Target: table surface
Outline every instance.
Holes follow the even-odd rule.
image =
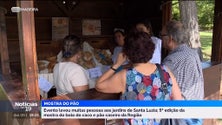
[[[56,96],[52,98],[49,99],[51,100],[119,100],[120,98],[121,93],[105,93],[99,92],[94,88],[90,89],[85,91],[72,93],[64,95]],[[105,120],[103,119],[81,119],[79,120],[81,125],[91,125],[89,124],[96,125],[105,125]],[[57,120],[49,120],[45,119],[41,122],[44,123],[46,125],[50,125],[56,123]]]
[[[121,93],[106,93],[98,92],[95,88],[91,88],[91,89],[85,91],[79,92],[70,93],[65,95],[56,96],[49,99],[56,100],[68,99],[75,100],[119,100],[120,98]]]

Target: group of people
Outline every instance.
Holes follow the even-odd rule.
[[[200,59],[196,50],[189,47],[187,39],[186,30],[181,22],[173,20],[167,23],[162,29],[159,38],[153,36],[151,24],[145,21],[138,22],[133,29],[133,31],[126,35],[124,30],[120,29],[114,30],[114,37],[118,45],[114,50],[112,58],[113,60],[113,64],[107,72],[106,72],[98,79],[95,87],[98,91],[106,93],[122,93],[121,100],[202,100],[204,97],[204,85],[202,69]],[[55,85],[58,95],[87,90],[88,88],[87,74],[81,66],[77,64],[77,62],[81,55],[82,46],[79,38],[73,35],[65,37],[63,49],[63,61],[57,64],[54,68],[54,75]],[[125,119],[123,121],[125,125],[149,125],[160,124],[154,119]],[[184,119],[188,125],[201,125],[202,121],[199,119]],[[169,53],[167,57],[161,60],[161,47],[168,49]],[[161,87],[162,79],[166,82],[167,92]],[[119,70],[119,67],[128,63],[132,65],[130,67]],[[161,76],[161,71],[163,75]]]
[[[133,30],[129,32],[144,32],[150,35],[152,40],[155,45],[155,50],[154,50],[152,58],[149,61],[152,63],[156,63],[160,64],[161,62],[161,52],[162,44],[160,39],[154,36],[153,35],[151,23],[147,20],[143,20],[139,22],[137,22],[137,24],[131,29]],[[116,48],[115,46],[114,52],[112,57],[113,61],[113,63],[115,63],[118,55],[121,51],[122,53],[122,49],[125,42],[124,40],[126,36],[124,29],[116,28],[114,30],[114,37],[116,42],[118,46]],[[126,64],[126,63],[127,62],[123,63]]]

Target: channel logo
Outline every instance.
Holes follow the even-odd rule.
[[[11,10],[13,13],[17,13],[22,11],[25,12],[33,12],[31,11],[36,12],[38,11],[38,8],[24,8],[16,7],[12,7]]]
[[[17,13],[21,11],[20,7],[12,7],[11,10],[13,13]]]

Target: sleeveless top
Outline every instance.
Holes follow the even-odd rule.
[[[157,68],[156,69],[153,73],[147,76],[148,75],[144,75],[139,72],[134,68],[130,69],[127,70],[126,75],[126,89],[122,96],[122,100],[145,100],[149,101],[154,100],[171,100],[172,98],[172,81],[169,74],[166,70],[167,70],[165,66],[163,65],[161,65],[161,69],[163,70],[164,79],[167,84],[168,94],[164,94],[162,88],[161,90],[161,85],[160,74]],[[157,120],[155,119],[124,119],[123,122],[124,125],[157,125],[159,124]]]

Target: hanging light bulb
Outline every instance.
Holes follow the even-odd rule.
[[[76,1],[73,1],[72,4],[75,5],[76,5]]]

